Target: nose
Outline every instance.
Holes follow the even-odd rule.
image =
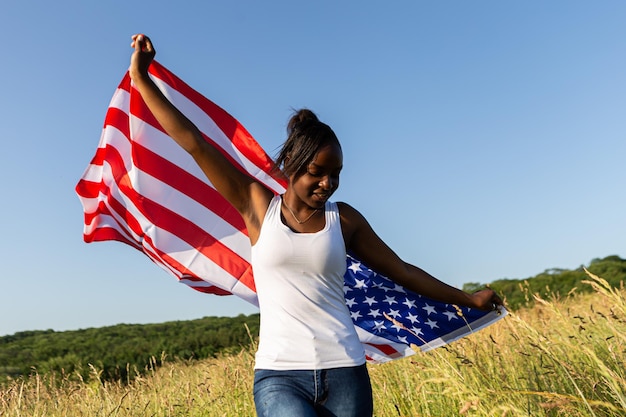
[[[337,188],[338,182],[338,178],[336,178],[330,175],[327,175],[323,177],[323,178],[319,183],[319,187],[325,190],[332,190],[336,188]]]

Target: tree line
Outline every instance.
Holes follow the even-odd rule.
[[[487,285],[504,297],[508,308],[513,310],[523,307],[531,307],[534,303],[534,293],[545,299],[566,297],[570,292],[585,293],[593,291],[591,286],[582,281],[589,281],[589,276],[584,272],[585,267],[591,273],[604,279],[613,287],[621,288],[626,280],[626,260],[615,255],[591,260],[588,266],[583,265],[573,270],[555,268],[549,269],[533,277],[522,279],[499,279]],[[463,286],[464,291],[471,292],[484,288],[486,284],[476,283],[468,283]]]
[[[137,374],[142,374],[148,365],[159,365],[164,355],[172,359],[186,360],[207,358],[232,349],[240,349],[253,343],[259,330],[259,314],[246,316],[242,315],[235,317],[207,317],[195,320],[169,322],[158,324],[122,324],[111,326],[59,332],[52,330],[18,332],[12,335],[0,337],[0,381],[36,372],[40,374],[53,372],[87,380],[91,371],[89,365],[93,365],[98,371],[102,371],[101,379],[127,381]]]
[[[61,332],[51,330],[18,332],[12,335],[0,337],[0,382],[35,372],[40,374],[53,372],[87,380],[91,372],[89,365],[93,365],[101,374],[101,379],[127,381],[144,372],[147,366],[159,365],[164,355],[172,359],[188,360],[203,359],[247,347],[256,342],[259,329],[259,314],[232,317],[207,317],[196,320],[137,325],[128,324]],[[582,282],[588,279],[582,266],[574,270],[551,269],[532,277],[524,279],[503,279],[492,282],[488,285],[504,297],[508,308],[513,310],[523,307],[532,307],[534,293],[544,298],[564,297],[574,290],[578,292],[591,292],[592,288]],[[614,287],[623,287],[626,276],[626,260],[614,255],[601,259],[593,259],[586,268],[592,273],[605,279]],[[469,292],[484,288],[485,284],[469,283],[462,288]]]

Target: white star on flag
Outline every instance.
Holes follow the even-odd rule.
[[[374,325],[374,330],[379,332],[387,328],[384,326],[384,322],[380,321],[381,322],[376,321]]]
[[[424,323],[427,325],[431,327],[431,329],[438,327],[437,322],[430,319],[429,319]]]
[[[359,289],[363,288],[367,288],[367,286],[365,282],[365,280],[356,280],[355,283],[354,288]]]
[[[395,304],[397,304],[397,302],[393,296],[385,296],[385,298],[384,302],[390,305]]]
[[[413,300],[406,298],[404,302],[401,304],[404,304],[408,309],[415,308],[416,306],[416,302]]]
[[[407,316],[407,319],[413,323],[419,323],[418,317],[415,315],[411,313],[410,312]]]
[[[364,299],[364,303],[369,305],[370,307],[374,304],[378,303],[374,296],[366,296]]]
[[[390,309],[388,313],[388,315],[394,318],[396,318],[400,316],[400,314],[399,310]]]
[[[427,311],[427,315],[434,314],[436,314],[436,311],[434,307],[428,304],[425,304],[425,305],[422,309]]]
[[[357,262],[353,262],[348,268],[349,269],[355,274],[361,271],[360,264],[361,266],[361,264]]]
[[[371,309],[368,315],[372,316],[374,318],[378,317],[382,315],[379,311],[379,309]]]
[[[449,321],[453,319],[458,319],[458,314],[455,312],[450,311],[446,311],[442,313],[447,316]]]

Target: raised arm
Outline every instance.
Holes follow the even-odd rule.
[[[129,70],[131,78],[146,104],[168,135],[190,154],[220,194],[226,198],[240,213],[246,223],[251,241],[255,242],[266,209],[272,196],[271,192],[261,184],[240,171],[216,148],[205,141],[199,129],[168,100],[154,83],[148,74],[148,69],[156,53],[152,43],[149,38],[143,35],[133,35],[131,45],[134,49]]]
[[[408,289],[432,299],[448,303],[486,310],[494,309],[496,305],[501,305],[502,301],[493,290],[488,289],[469,294],[451,286],[437,279],[420,268],[405,262],[382,241],[362,215],[357,210],[342,202],[340,208],[342,223],[347,249],[370,267]]]

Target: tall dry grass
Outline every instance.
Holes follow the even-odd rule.
[[[574,291],[564,299],[538,299],[534,308],[513,313],[495,325],[444,348],[383,365],[370,366],[377,416],[626,416],[626,305],[624,291],[611,290],[602,279],[591,275],[588,284],[594,286],[595,294],[578,296]],[[13,381],[0,391],[0,416],[12,417],[103,416],[253,416],[252,385],[253,351],[243,351],[238,354],[197,362],[166,362],[162,367],[150,366],[147,373],[131,381],[112,383],[100,380],[98,369],[92,369],[92,379],[81,381],[69,376],[50,376],[34,374],[28,378]]]
[[[592,275],[588,285],[593,285],[596,293],[584,296],[572,294],[565,300],[545,300],[538,298],[535,308],[510,314],[505,320],[477,334],[446,347],[392,366],[371,367],[379,416],[447,416],[451,415],[486,416],[626,416],[626,307],[623,291],[613,290],[601,279]]]

